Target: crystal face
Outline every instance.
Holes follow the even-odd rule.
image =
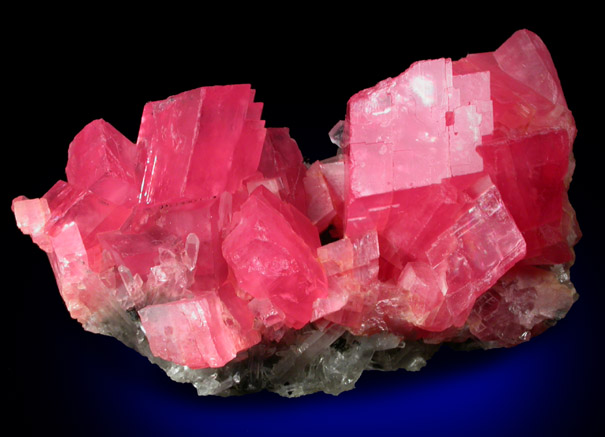
[[[346,116],[329,134],[339,151],[335,157],[307,165],[286,128],[266,128],[261,118],[262,105],[249,85],[203,87],[145,105],[137,142],[133,143],[101,119],[89,123],[70,143],[65,182],[60,180],[40,199],[15,198],[12,206],[19,228],[47,253],[68,312],[88,331],[112,335],[161,366],[174,381],[193,383],[199,394],[229,395],[268,389],[289,397],[320,391],[335,394],[352,388],[364,369],[419,370],[444,342],[473,347],[509,347],[527,341],[564,316],[578,296],[568,278],[580,232],[567,193],[574,167],[572,148],[576,130],[547,48],[535,34],[522,29],[494,52],[471,55],[457,61],[442,59],[417,62],[400,75],[356,94],[349,100]]]

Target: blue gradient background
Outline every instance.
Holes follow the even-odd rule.
[[[501,26],[455,26],[420,38],[409,26],[373,29],[357,33],[324,21],[300,27],[267,22],[265,30],[252,39],[243,31],[239,42],[217,41],[200,32],[195,53],[180,44],[181,33],[151,50],[142,49],[147,39],[108,40],[106,27],[74,28],[69,38],[56,37],[51,29],[40,34],[35,43],[8,53],[11,78],[7,85],[12,112],[9,129],[20,133],[20,141],[6,146],[14,182],[4,184],[4,235],[11,253],[5,273],[14,278],[5,288],[3,335],[8,345],[4,347],[3,372],[7,390],[9,425],[16,425],[20,435],[55,432],[59,435],[169,435],[173,436],[288,435],[434,435],[453,436],[598,435],[603,432],[603,358],[602,354],[603,296],[603,184],[594,151],[604,146],[595,129],[602,124],[602,110],[595,111],[595,92],[589,77],[575,63],[591,69],[592,28],[580,26],[561,32],[555,20],[520,20]],[[263,116],[269,127],[287,126],[310,161],[335,154],[326,134],[336,121],[344,117],[347,99],[356,92],[403,71],[415,60],[443,57],[459,58],[471,53],[495,50],[514,30],[525,27],[539,34],[550,49],[579,130],[575,148],[577,166],[570,195],[585,236],[577,247],[577,261],[571,276],[581,298],[561,323],[528,343],[508,350],[456,352],[444,347],[421,372],[366,372],[354,390],[335,397],[322,393],[291,400],[267,393],[228,398],[198,397],[191,386],[171,382],[161,370],[114,339],[84,332],[69,316],[60,297],[45,254],[18,232],[7,209],[11,199],[20,194],[39,198],[59,179],[63,179],[69,141],[86,123],[102,117],[135,141],[143,103],[199,86],[251,82],[265,106]],[[89,48],[84,52],[77,47],[83,37]],[[365,40],[368,48],[354,49]],[[384,38],[397,38],[385,45]]]

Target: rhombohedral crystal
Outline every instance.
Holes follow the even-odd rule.
[[[145,105],[137,142],[132,143],[104,120],[93,121],[80,132],[69,146],[66,182],[60,180],[40,199],[15,198],[13,208],[18,227],[47,253],[68,311],[89,331],[114,336],[161,366],[174,381],[193,383],[200,395],[227,395],[267,389],[289,397],[320,391],[335,394],[352,388],[364,369],[420,369],[444,341],[470,347],[509,347],[527,341],[564,316],[578,296],[568,278],[580,232],[567,193],[574,168],[572,146],[576,130],[549,52],[537,35],[521,29],[494,52],[470,55],[460,60],[441,59],[416,62],[400,75],[358,93],[349,100],[345,120],[337,123],[329,136],[339,149],[335,157],[306,166],[296,143],[285,128],[266,128],[250,85],[203,87]]]

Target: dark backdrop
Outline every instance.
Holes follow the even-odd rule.
[[[318,10],[309,17],[304,11],[265,20],[242,17],[235,23],[226,14],[145,21],[140,17],[92,24],[91,13],[65,23],[39,17],[42,25],[21,17],[19,30],[6,39],[3,70],[9,74],[5,81],[4,170],[4,259],[3,375],[8,384],[9,420],[25,432],[58,432],[63,435],[319,435],[341,433],[345,435],[493,435],[590,435],[601,422],[604,359],[602,355],[603,264],[601,224],[603,220],[602,139],[596,132],[603,124],[602,98],[603,77],[596,28],[589,25],[590,10],[579,20],[561,12],[556,17],[518,18],[495,25],[493,13],[486,22],[452,20],[442,28],[430,18],[437,12],[448,20],[449,11],[425,11],[418,15],[383,9],[348,20],[342,14]],[[571,276],[581,297],[564,321],[532,341],[512,349],[460,353],[443,348],[420,373],[364,373],[355,390],[336,397],[319,394],[288,400],[266,392],[234,398],[197,397],[192,387],[171,382],[161,370],[114,339],[84,332],[69,316],[60,297],[46,255],[17,230],[9,210],[10,200],[18,195],[41,197],[64,173],[69,142],[87,122],[102,117],[135,141],[143,103],[200,86],[251,82],[264,106],[263,117],[269,127],[287,126],[310,162],[333,155],[336,149],[329,141],[327,131],[343,117],[349,96],[405,69],[415,60],[443,57],[460,58],[467,54],[494,50],[517,29],[525,27],[539,34],[550,49],[579,132],[575,147],[577,167],[570,192],[584,235],[577,247],[577,261]]]

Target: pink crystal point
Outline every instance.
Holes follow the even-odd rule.
[[[289,397],[321,390],[334,394],[350,388],[365,368],[418,370],[442,342],[475,343],[485,348],[514,346],[542,332],[569,310],[577,296],[568,277],[580,231],[567,195],[574,167],[572,147],[576,132],[552,59],[538,35],[521,29],[494,52],[470,55],[456,62],[446,58],[416,62],[404,72],[350,97],[345,118],[330,131],[331,141],[340,147],[337,156],[307,165],[288,128],[266,128],[250,85],[205,86],[145,105],[137,142],[132,143],[107,122],[98,119],[85,126],[68,147],[67,182],[59,181],[40,199],[15,198],[12,205],[18,227],[48,254],[61,294],[70,313],[89,331],[112,335],[137,349],[177,380],[193,382],[200,394],[243,393],[267,388]]]

